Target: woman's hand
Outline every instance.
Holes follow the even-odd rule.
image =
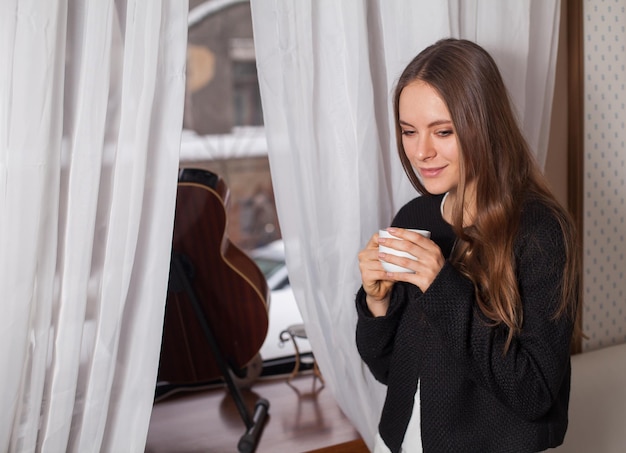
[[[386,273],[384,278],[389,284],[389,281],[403,281],[411,283],[420,288],[422,292],[426,292],[446,262],[439,247],[431,240],[416,232],[400,228],[387,228],[388,232],[399,239],[387,238],[379,238],[377,242],[387,247],[406,252],[418,259],[416,260],[383,253],[379,254],[379,258],[386,262],[398,265],[412,270],[415,273],[402,272]]]
[[[388,279],[388,273],[384,270],[380,261],[378,248],[379,244],[379,236],[376,232],[371,238],[364,249],[358,253],[359,266],[361,274],[363,287],[366,294],[366,299],[368,307],[374,316],[383,316],[386,314],[389,304],[391,290],[395,282]]]

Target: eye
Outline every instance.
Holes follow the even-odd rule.
[[[405,136],[410,136],[414,134],[416,132],[412,130],[402,129],[401,132],[402,135]]]
[[[437,136],[438,135],[441,137],[447,137],[453,135],[453,130],[449,129],[445,129],[447,130],[441,130],[437,132]]]

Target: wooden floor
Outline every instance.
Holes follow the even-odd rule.
[[[255,453],[298,453],[315,451],[319,453],[368,453],[367,449],[356,431],[337,405],[330,390],[322,385],[310,372],[304,372],[287,384],[286,376],[259,378],[249,390],[242,390],[242,395],[250,411],[254,411],[254,406],[259,397],[267,399],[270,404],[267,420]],[[146,453],[237,453],[237,443],[245,431],[245,425],[232,398],[225,387],[215,387],[211,389],[189,392],[179,392],[155,403],[150,424],[146,448]]]

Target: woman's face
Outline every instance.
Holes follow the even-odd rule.
[[[399,97],[399,120],[402,133],[402,142],[405,153],[429,193],[434,194],[441,194],[447,192],[455,192],[460,180],[460,152],[455,130],[452,123],[450,114],[444,102],[435,89],[423,81],[417,80],[404,87]]]

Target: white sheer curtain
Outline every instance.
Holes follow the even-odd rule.
[[[361,284],[356,255],[376,229],[387,226],[396,210],[415,194],[404,175],[396,155],[392,130],[390,98],[395,80],[412,57],[439,38],[451,36],[473,39],[489,50],[500,65],[530,143],[542,163],[545,158],[558,35],[559,1],[480,0],[469,1],[393,0],[251,0],[258,69],[273,182],[290,277],[313,349],[329,386],[345,413],[371,446],[384,396],[384,388],[376,382],[359,359],[354,343],[355,314],[354,295]]]
[[[3,295],[0,326],[0,451],[7,452],[143,452],[154,394],[168,276],[183,111],[188,2],[176,0],[3,0],[0,7],[0,272],[0,287]]]

